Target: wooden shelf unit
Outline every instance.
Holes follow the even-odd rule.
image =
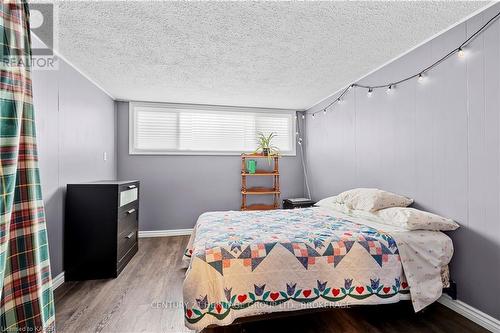
[[[279,175],[279,173],[278,172],[262,170],[256,170],[256,172],[252,174],[253,173],[242,172],[242,176],[264,176]]]
[[[253,205],[245,206],[247,207],[241,210],[245,211],[260,210],[272,210],[276,209],[273,204],[268,205],[264,204],[251,204]]]
[[[246,163],[247,159],[268,159],[268,156],[257,154],[241,154],[241,175],[242,179],[241,194],[241,210],[270,210],[279,208],[280,197],[279,166],[279,156],[272,156],[271,158],[274,164],[272,170],[258,170],[254,173],[248,173],[246,169]],[[272,177],[273,182],[271,187],[247,187],[247,177],[252,177],[254,176],[267,176]],[[257,204],[247,205],[247,195],[272,195],[273,199],[273,204]]]

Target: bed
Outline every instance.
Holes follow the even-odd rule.
[[[235,319],[268,313],[317,308],[392,303],[411,299],[415,311],[419,311],[439,298],[448,281],[446,272],[453,250],[451,239],[442,232],[422,230],[409,231],[382,224],[365,216],[357,216],[325,207],[314,207],[303,209],[243,212],[237,211],[211,212],[202,214],[199,218],[184,254],[183,260],[187,269],[183,289],[185,323],[188,328],[197,330],[216,325],[230,325]]]

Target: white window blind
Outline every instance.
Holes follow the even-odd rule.
[[[228,155],[254,151],[257,146],[257,137],[259,132],[268,135],[273,131],[276,135],[272,142],[280,151],[284,155],[295,155],[295,112],[291,111],[255,110],[244,109],[235,111],[227,107],[212,107],[205,109],[180,108],[145,105],[131,103],[130,112],[130,154],[213,154]]]

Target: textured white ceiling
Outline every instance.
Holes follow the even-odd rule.
[[[486,4],[485,2],[61,2],[59,6],[59,52],[117,99],[305,109],[345,85],[463,18]]]

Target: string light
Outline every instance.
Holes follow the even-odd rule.
[[[461,58],[465,57],[465,53],[462,47],[459,48],[457,53],[460,58]]]
[[[479,29],[469,37],[460,45],[430,65],[420,71],[420,72],[391,83],[370,86],[357,83],[352,83],[345,88],[340,94],[339,97],[325,107],[322,111],[326,114],[327,109],[337,103],[341,104],[345,95],[354,87],[369,89],[367,93],[368,97],[372,96],[374,89],[387,88],[387,93],[389,93],[398,85],[407,81],[417,78],[417,81],[421,83],[425,80],[425,74],[430,70],[442,63],[455,53],[461,58],[465,57],[466,53],[464,49],[468,44],[489,27],[495,21],[500,17],[500,12],[499,12],[489,20]],[[311,113],[312,118],[315,118],[316,113],[321,111]],[[306,115],[302,115],[302,119],[304,119]]]
[[[302,119],[305,119],[305,115],[303,113],[302,115]]]

